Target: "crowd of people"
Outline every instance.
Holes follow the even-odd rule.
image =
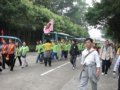
[[[77,43],[77,41],[76,40],[68,41],[63,41],[65,40],[60,41],[56,41],[52,42],[48,39],[49,40],[45,40],[47,41],[43,43],[42,41],[38,41],[36,42],[36,46],[35,50],[37,53],[38,54],[36,58],[36,64],[40,62],[42,64],[44,63],[46,67],[47,65],[51,66],[52,61],[55,60],[67,60],[70,55],[71,55],[71,60],[70,60],[73,66],[74,69],[76,65],[75,66],[75,61],[78,54],[80,54],[80,52],[84,49],[84,45],[81,43]],[[13,71],[16,61],[17,60],[19,60],[19,63],[22,69],[28,66],[28,63],[26,59],[27,55],[28,52],[30,51],[28,46],[27,46],[26,42],[23,42],[22,46],[17,42],[15,42],[11,39],[10,38],[8,42],[7,43],[4,39],[2,42],[0,57],[0,64],[1,67],[0,70],[1,73],[3,69],[6,69],[6,64],[9,68],[10,66],[10,71]]]
[[[1,73],[2,71],[2,69],[6,69],[6,64],[10,69],[10,71],[13,71],[17,58],[18,58],[19,62],[21,67],[23,68],[28,66],[28,64],[26,60],[26,56],[29,51],[29,47],[27,46],[25,42],[24,41],[22,46],[20,46],[18,42],[14,43],[15,42],[11,39],[10,38],[8,43],[4,40],[3,39],[1,48],[0,57],[0,64],[2,68],[0,68]]]
[[[74,69],[76,65],[75,64],[76,59],[78,54],[82,53],[81,52],[84,48],[84,47],[83,43],[79,43],[75,40],[69,41],[63,41],[65,40],[52,42],[50,40],[46,40],[45,44],[44,42],[43,44],[42,41],[37,41],[36,44],[37,42],[36,49],[37,53],[38,51],[38,57],[37,55],[36,63],[41,62],[39,63],[44,63],[46,67],[48,62],[49,66],[51,66],[51,62],[54,60],[66,60],[71,56],[70,60],[73,66],[73,70]]]
[[[52,42],[48,39],[44,44],[42,41],[37,41],[36,44],[36,48],[35,50],[37,53],[38,54],[36,58],[36,64],[39,63],[44,64],[46,68],[49,64],[50,68],[52,65],[52,61],[57,60],[65,60],[69,59],[72,65],[73,69],[77,68],[76,67],[76,59],[78,55],[81,56],[81,64],[83,68],[80,75],[80,82],[81,80],[80,86],[80,90],[87,90],[85,89],[88,82],[88,79],[90,79],[92,87],[92,90],[97,90],[97,84],[98,78],[100,74],[100,67],[102,70],[102,75],[107,76],[108,74],[109,69],[110,69],[112,64],[116,57],[118,57],[117,61],[113,70],[113,75],[115,75],[118,67],[119,69],[119,74],[120,72],[120,49],[119,47],[117,51],[113,43],[110,43],[109,40],[106,40],[103,44],[103,45],[98,47],[97,44],[95,44],[91,38],[87,38],[85,41],[85,44],[80,42],[78,42],[74,39],[71,41],[67,41],[61,40],[63,41],[56,41]],[[19,63],[22,69],[26,67],[28,67],[28,63],[26,59],[27,55],[28,51],[29,53],[29,48],[25,42],[24,41],[21,47],[18,42],[14,43],[12,39],[11,40],[10,38],[8,43],[4,40],[3,39],[2,44],[0,58],[0,71],[1,73],[3,69],[6,69],[6,64],[10,69],[10,71],[13,71],[17,58],[19,61]],[[119,77],[118,84],[119,90],[120,90],[120,79]]]
[[[101,70],[102,72],[101,74],[104,76],[108,76],[108,72],[110,68],[111,70],[111,66],[113,63],[114,67],[113,70],[113,74],[115,77],[117,70],[118,72],[119,77],[118,82],[118,90],[120,90],[120,48],[118,48],[118,50],[116,50],[115,45],[108,40],[105,41],[101,47],[97,47],[96,44],[94,44],[93,40],[91,38],[87,38],[85,41],[85,43],[86,49],[82,52],[82,56],[81,60],[82,70],[80,76],[80,85],[79,90],[88,90],[86,89],[88,82],[89,79],[91,83],[92,90],[97,90],[97,83],[99,80]],[[115,66],[113,62],[117,59],[116,64],[115,62]],[[117,53],[115,52],[117,51]]]

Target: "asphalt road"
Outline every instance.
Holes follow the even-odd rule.
[[[1,73],[0,76],[0,90],[79,90],[79,82],[80,68],[81,70],[80,63],[80,58],[78,58],[77,63],[77,67],[74,71],[72,68],[71,63],[70,65],[69,60],[55,61],[52,63],[52,67],[45,67],[44,64],[39,64],[41,63],[36,64],[35,61],[37,54],[35,53],[30,53],[27,58],[27,60],[29,64],[29,66],[23,69],[21,69],[17,60],[16,65],[13,72],[9,71],[9,68],[8,68]],[[110,69],[108,76],[101,76],[100,80],[98,84],[98,90],[117,90],[117,77],[113,79],[112,72]],[[91,87],[89,83],[87,90],[91,90]]]

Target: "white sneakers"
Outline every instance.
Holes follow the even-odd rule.
[[[105,75],[103,72],[102,75]]]
[[[101,74],[107,76],[109,76],[107,74],[103,73]]]

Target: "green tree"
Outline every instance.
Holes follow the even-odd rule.
[[[104,27],[105,28],[107,28],[106,33],[106,34],[111,36],[111,38],[120,42],[120,34],[119,36],[120,30],[119,31],[120,27],[120,1],[118,0],[101,0],[101,3],[96,3],[95,2],[94,7],[90,7],[87,14],[86,13],[86,18],[89,24],[92,25],[100,25]]]
[[[85,37],[85,34],[83,34],[83,32],[86,33],[86,35],[88,35],[84,28],[82,28],[82,26],[77,25],[70,21],[70,18],[64,16],[60,16],[52,12],[48,9],[43,6],[39,5],[37,5],[31,0],[1,0],[0,3],[0,24],[1,22],[0,28],[4,28],[8,30],[14,30],[19,31],[23,30],[26,31],[30,31],[43,30],[44,25],[49,22],[50,19],[54,19],[55,20],[54,31],[63,32],[76,36],[83,36]],[[78,32],[80,33],[77,33]]]

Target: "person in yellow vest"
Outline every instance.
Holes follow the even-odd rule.
[[[26,44],[26,42],[23,42],[23,45],[20,49],[21,54],[22,58],[22,69],[26,67],[28,67],[28,63],[26,59],[27,53],[29,52],[29,48]]]
[[[9,62],[10,67],[10,71],[13,71],[14,65],[15,52],[15,45],[12,40],[13,39],[9,39],[9,43],[7,53],[6,60],[10,61]]]
[[[46,67],[48,62],[50,67],[51,65],[51,57],[52,45],[51,41],[48,39],[47,41],[46,39],[46,43],[42,46],[44,46],[44,61]]]
[[[1,52],[2,56],[2,68],[5,69],[5,63],[9,66],[8,60],[7,62],[6,59],[7,53],[8,45],[4,39],[2,42]]]

